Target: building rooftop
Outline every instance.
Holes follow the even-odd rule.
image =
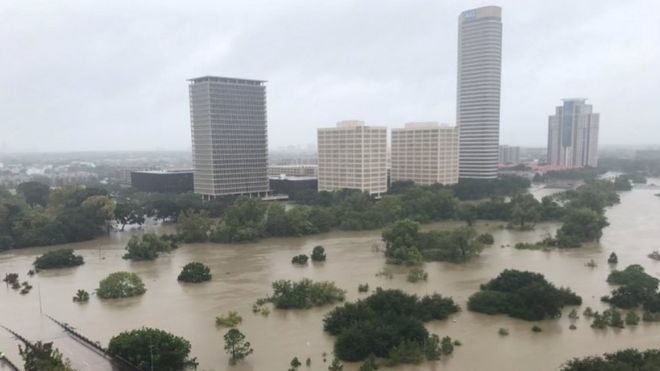
[[[181,169],[179,170],[150,170],[132,171],[132,173],[154,174],[164,175],[165,174],[170,174],[189,173],[193,173],[193,169]]]
[[[305,176],[269,176],[269,179],[278,180],[283,180],[300,181],[317,180],[317,177]]]
[[[201,77],[193,78],[186,80],[190,83],[193,84],[201,82],[205,82],[209,81],[227,83],[235,84],[252,85],[262,85],[268,81],[264,80],[248,79],[227,77],[211,76],[203,76]]]

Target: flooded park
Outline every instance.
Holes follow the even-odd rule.
[[[447,320],[425,323],[430,332],[460,340],[463,345],[440,361],[397,367],[402,370],[553,370],[572,357],[603,353],[629,347],[644,349],[658,346],[660,323],[645,323],[620,329],[593,330],[588,319],[579,318],[576,330],[569,330],[568,307],[560,319],[530,322],[499,315],[492,316],[466,311],[467,298],[483,284],[508,268],[539,272],[557,286],[567,286],[583,297],[582,311],[587,305],[599,311],[607,308],[599,299],[611,290],[605,279],[612,268],[606,262],[611,251],[619,256],[619,270],[631,264],[641,264],[652,276],[660,276],[660,263],[648,258],[647,254],[660,248],[660,201],[657,190],[639,188],[621,194],[621,203],[608,209],[606,215],[610,224],[604,231],[601,241],[580,248],[545,251],[516,250],[512,247],[519,242],[534,242],[554,233],[560,224],[540,223],[531,231],[506,230],[501,222],[477,222],[479,232],[491,232],[496,244],[485,249],[480,256],[464,264],[432,262],[423,264],[429,281],[414,283],[407,282],[405,267],[392,267],[393,277],[376,276],[387,266],[382,251],[381,231],[346,232],[340,231],[304,237],[266,239],[256,243],[234,244],[186,244],[154,261],[134,262],[122,259],[124,248],[131,235],[145,232],[172,233],[174,226],[149,226],[139,231],[114,232],[104,238],[64,246],[73,248],[85,258],[85,264],[75,268],[43,271],[32,277],[26,276],[36,256],[58,247],[17,249],[0,254],[0,274],[16,272],[35,287],[28,295],[22,295],[8,287],[0,286],[0,323],[31,340],[53,340],[77,370],[104,369],[89,355],[85,355],[46,315],[70,325],[86,336],[106,346],[110,338],[122,331],[146,326],[163,329],[190,340],[200,370],[285,370],[293,356],[303,359],[311,358],[311,370],[326,370],[331,357],[334,338],[323,332],[322,318],[333,306],[301,310],[275,310],[268,316],[252,313],[252,306],[257,299],[269,295],[272,281],[283,279],[329,280],[347,291],[347,302],[367,296],[357,290],[358,284],[368,283],[370,288],[395,288],[420,295],[435,293],[453,297],[463,310]],[[142,297],[102,301],[94,295],[88,303],[80,304],[71,301],[78,288],[93,292],[99,281],[110,273],[123,270],[138,273],[148,290]],[[215,318],[231,310],[238,311],[244,320],[239,327],[251,343],[255,353],[235,366],[229,366],[223,343],[224,328],[215,327]],[[193,261],[202,262],[210,267],[214,279],[203,284],[183,284],[176,281],[183,265]],[[315,245],[323,245],[328,256],[325,263],[296,266],[291,264],[292,255],[309,254]],[[0,329],[0,351],[19,364],[18,343],[9,332]],[[426,224],[424,230],[458,227],[458,222]],[[509,328],[510,336],[498,335],[498,328]],[[529,330],[535,323],[543,329],[539,334]],[[357,370],[358,364],[345,364],[344,370]],[[584,266],[591,259],[598,263],[596,267]],[[323,363],[323,353],[327,353],[328,363]]]

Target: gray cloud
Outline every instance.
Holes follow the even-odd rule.
[[[190,143],[186,78],[207,74],[268,79],[269,146],[315,143],[316,128],[349,118],[365,119],[368,123],[397,127],[408,121],[429,120],[454,123],[455,115],[457,15],[463,10],[488,4],[483,1],[400,0],[268,1],[139,1],[117,0],[108,2],[31,0],[0,3],[0,47],[0,147],[15,151],[145,149],[189,149]],[[622,1],[514,0],[501,2],[504,28],[501,139],[502,143],[544,146],[547,118],[563,97],[586,96],[601,115],[601,142],[607,144],[643,144],[660,142],[660,67],[660,3],[652,0]]]

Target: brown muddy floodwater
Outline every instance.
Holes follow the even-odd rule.
[[[660,250],[660,198],[653,196],[658,190],[637,189],[620,195],[622,203],[606,211],[610,222],[600,243],[573,250],[551,251],[519,251],[502,245],[536,241],[557,228],[557,224],[543,224],[528,232],[515,232],[499,228],[501,223],[479,223],[479,230],[493,232],[496,244],[468,264],[425,263],[429,282],[407,283],[404,268],[391,279],[375,276],[385,265],[385,258],[373,247],[381,245],[380,231],[354,232],[334,232],[310,237],[271,239],[252,244],[226,245],[203,244],[187,245],[152,262],[132,263],[121,258],[125,244],[133,232],[114,233],[105,238],[69,245],[85,257],[85,264],[77,268],[43,272],[29,280],[35,287],[26,297],[0,285],[0,323],[35,340],[42,336],[48,338],[49,320],[40,315],[39,292],[44,313],[74,326],[85,335],[106,345],[112,336],[123,330],[149,326],[165,329],[192,341],[192,353],[200,362],[200,370],[229,370],[222,338],[226,330],[215,328],[215,317],[230,310],[238,310],[244,319],[240,329],[252,344],[255,353],[231,369],[237,370],[286,370],[294,355],[303,360],[311,356],[313,370],[327,370],[327,363],[323,365],[321,353],[332,353],[333,338],[322,332],[322,317],[332,306],[303,310],[275,310],[267,317],[253,314],[250,309],[255,300],[269,294],[271,281],[282,279],[332,280],[348,291],[347,300],[353,301],[364,295],[357,292],[358,283],[369,283],[370,288],[398,288],[421,295],[437,292],[452,297],[464,308],[468,297],[482,284],[508,267],[539,272],[556,285],[569,286],[584,298],[583,306],[603,310],[599,298],[610,291],[605,279],[610,270],[606,261],[610,251],[619,254],[619,268],[640,263],[655,277],[660,271],[660,264],[645,257],[654,249]],[[570,331],[568,317],[540,322],[543,333],[533,333],[530,329],[533,323],[501,316],[481,315],[465,310],[445,321],[427,323],[428,331],[461,340],[463,346],[457,347],[453,355],[437,362],[397,368],[403,370],[554,370],[570,358],[631,347],[646,348],[660,346],[660,324],[643,324],[623,329],[592,330],[585,318],[579,318],[576,331]],[[77,289],[94,290],[104,276],[119,269],[136,272],[144,281],[148,290],[142,297],[104,302],[93,296],[88,304],[76,305],[71,299]],[[22,280],[36,256],[55,247],[17,250],[0,255],[0,273],[20,272]],[[177,283],[176,278],[182,266],[191,261],[200,261],[210,266],[214,277],[211,282],[194,285]],[[314,245],[324,245],[328,258],[325,264],[296,267],[289,263],[293,255],[310,252]],[[17,343],[6,332],[0,330],[0,349],[18,362]],[[457,223],[438,223],[424,228],[449,228]],[[500,337],[497,332],[500,327],[509,328],[510,336]],[[592,258],[599,265],[592,269],[584,266]],[[79,368],[95,369],[80,362],[73,362]],[[355,370],[358,366],[350,364],[344,370]]]

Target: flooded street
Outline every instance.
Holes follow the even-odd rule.
[[[384,256],[376,248],[382,244],[379,231],[353,232],[335,232],[307,237],[269,239],[257,243],[234,245],[201,244],[185,245],[170,254],[164,254],[155,261],[134,263],[123,259],[124,247],[133,232],[114,233],[102,239],[70,245],[85,257],[85,264],[76,268],[42,272],[29,279],[26,274],[37,255],[54,248],[32,248],[0,253],[0,275],[18,271],[21,280],[29,280],[35,289],[25,296],[0,284],[0,323],[31,339],[47,338],[53,322],[40,314],[39,291],[43,313],[70,324],[83,334],[106,345],[111,337],[121,331],[146,326],[164,329],[189,340],[202,370],[224,370],[229,368],[222,338],[227,329],[215,327],[215,317],[235,309],[244,317],[240,328],[254,348],[254,354],[230,369],[237,370],[286,370],[292,357],[312,360],[311,370],[328,370],[320,355],[327,352],[331,361],[333,338],[322,331],[322,317],[332,306],[305,310],[273,310],[269,317],[252,314],[254,300],[269,295],[271,281],[282,279],[331,280],[347,291],[347,301],[366,296],[357,292],[358,283],[368,283],[370,287],[397,288],[421,295],[436,292],[453,298],[464,310],[448,320],[426,323],[430,332],[458,339],[464,344],[439,362],[397,368],[404,370],[554,370],[569,358],[630,347],[647,348],[660,346],[660,324],[642,324],[621,329],[593,330],[586,319],[579,318],[576,331],[569,330],[569,320],[565,314],[561,319],[540,322],[543,332],[534,334],[530,329],[534,323],[497,316],[472,313],[466,310],[467,298],[486,282],[507,268],[539,272],[558,286],[569,286],[584,299],[581,311],[587,306],[603,310],[599,298],[611,290],[605,280],[610,269],[606,261],[611,251],[618,253],[620,270],[630,264],[642,264],[650,275],[659,276],[660,264],[646,257],[652,250],[660,250],[660,199],[654,196],[657,190],[638,189],[621,194],[621,203],[606,211],[611,226],[606,228],[601,242],[578,249],[557,250],[548,252],[516,250],[511,247],[518,242],[533,242],[553,233],[559,224],[539,224],[534,231],[520,232],[501,229],[502,222],[478,223],[478,230],[492,232],[496,243],[467,264],[425,263],[429,282],[407,283],[404,268],[396,268],[393,280],[375,275],[386,266]],[[71,301],[77,289],[93,291],[107,274],[121,270],[136,272],[144,281],[148,291],[139,298],[103,301],[93,295],[88,304],[79,305]],[[182,267],[193,260],[209,265],[214,276],[211,282],[199,284],[179,284],[176,279]],[[291,257],[301,253],[309,254],[315,245],[324,245],[328,258],[324,264],[296,267],[291,264]],[[16,363],[20,363],[16,341],[0,328],[0,350]],[[461,223],[438,223],[423,226],[427,229],[449,228]],[[502,338],[496,331],[502,327],[509,328],[510,335]],[[599,264],[595,269],[584,266],[591,258]],[[344,370],[356,370],[358,365],[345,365]],[[77,368],[95,369],[75,362]]]

